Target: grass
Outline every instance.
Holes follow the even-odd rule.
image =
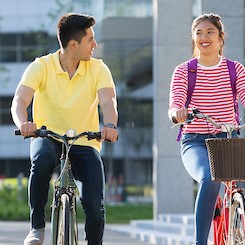
[[[131,220],[148,219],[152,219],[153,217],[152,204],[136,204],[123,203],[119,204],[115,204],[111,205],[107,204],[106,207],[106,222],[111,224],[116,223],[126,224],[130,222]],[[83,211],[81,205],[78,205],[77,209],[77,213],[78,221],[80,222],[84,222],[84,218]]]
[[[16,179],[5,179],[4,184],[0,184],[0,220],[8,220],[29,221],[29,209],[27,201],[27,181],[25,178],[23,181],[23,188],[18,188]],[[115,204],[106,204],[106,223],[128,223],[132,220],[141,219],[153,219],[153,210],[152,203],[147,204],[137,203],[117,203]],[[51,210],[50,206],[52,201],[52,191],[50,191],[48,203],[45,210],[47,220],[49,221],[51,214]],[[84,216],[81,204],[79,203],[77,206],[77,212],[78,222],[84,222]]]
[[[106,208],[107,212],[107,223],[129,223],[130,220],[147,219],[153,219],[153,211],[152,204],[130,204],[124,203],[126,204],[112,206],[108,205]]]

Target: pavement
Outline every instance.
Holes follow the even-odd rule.
[[[6,222],[0,221],[0,245],[23,245],[23,242],[29,230],[29,222]],[[121,226],[123,225],[111,224],[107,224],[106,226],[103,245],[126,245],[124,244],[131,245],[151,245],[148,243],[142,242],[138,240],[131,237],[130,234],[116,231],[117,226]],[[85,245],[86,243],[83,238],[83,231],[84,227],[83,223],[78,225],[79,233],[79,245]],[[49,222],[46,226],[45,237],[44,245],[50,245],[49,239],[50,235],[50,226]],[[124,225],[127,226],[131,225]]]

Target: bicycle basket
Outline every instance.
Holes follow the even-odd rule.
[[[241,138],[224,138],[222,139],[216,138],[205,139],[205,142],[207,147],[210,165],[211,175],[212,180],[226,181],[237,180],[245,180],[245,139]]]

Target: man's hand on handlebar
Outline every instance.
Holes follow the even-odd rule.
[[[69,140],[73,139],[77,139],[83,136],[87,136],[88,140],[97,139],[99,142],[100,140],[112,143],[116,142],[118,139],[118,133],[116,128],[107,127],[105,126],[103,127],[101,132],[87,132],[87,131],[74,136],[75,137],[69,136],[68,139],[66,134],[62,136],[56,133],[46,129],[45,125],[39,129],[37,129],[36,124],[32,122],[26,122],[21,124],[19,129],[15,131],[15,135],[21,135],[25,137],[25,138],[34,137],[47,137],[47,135],[52,135],[52,137],[60,138],[61,137],[65,137]]]
[[[27,137],[35,136],[35,132],[37,129],[36,124],[32,122],[28,121],[30,122],[25,122],[20,125],[20,129],[19,127],[22,136]]]
[[[109,127],[104,126],[101,131],[101,140],[105,140],[105,141],[113,143],[117,141],[118,139],[118,134],[117,129]]]

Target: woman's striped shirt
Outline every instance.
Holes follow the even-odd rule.
[[[210,67],[205,67],[197,64],[197,73],[195,86],[188,109],[189,110],[194,107],[199,109],[204,114],[208,115],[218,123],[222,123],[237,124],[235,117],[234,104],[229,72],[225,57],[222,57],[220,61],[217,65]],[[173,74],[170,89],[170,95],[169,108],[170,112],[176,109],[185,107],[185,104],[187,97],[188,73],[187,62],[186,62],[178,66],[177,66]],[[206,133],[215,134],[221,131],[204,119],[194,119],[193,123],[183,126],[183,133],[195,133],[208,134]],[[236,81],[237,99],[240,98],[242,106],[245,106],[245,69],[243,65],[236,61],[235,63],[236,73]]]

